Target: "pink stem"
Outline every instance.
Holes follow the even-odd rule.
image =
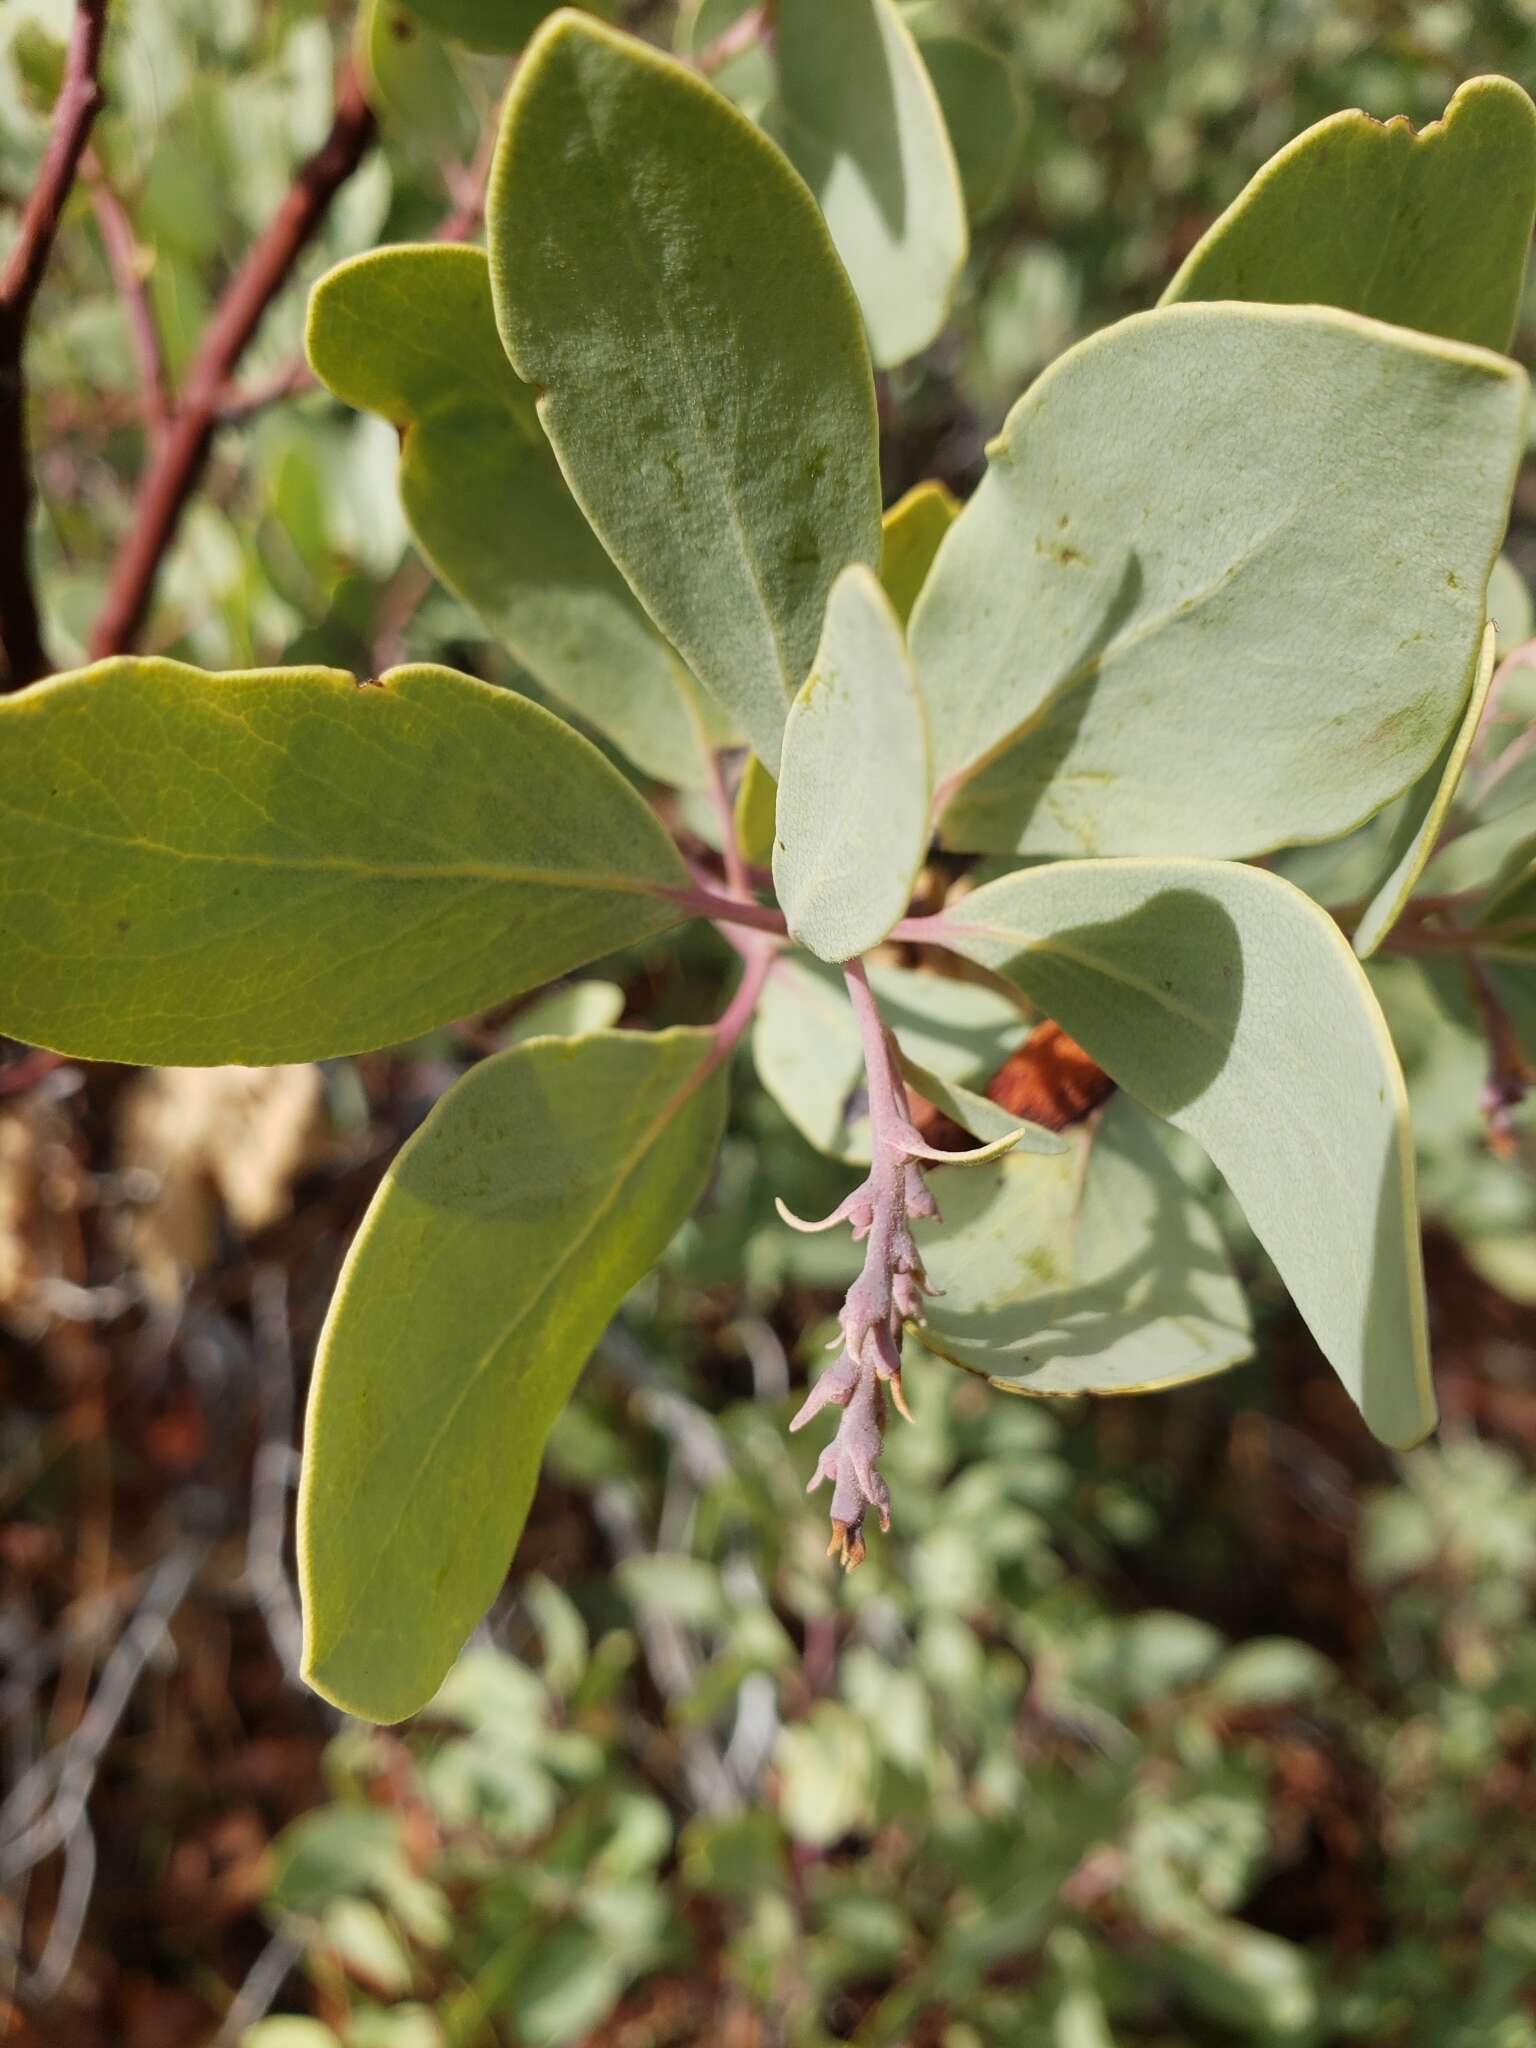
[[[676,903],[690,913],[723,924],[738,924],[781,937],[787,936],[787,925],[781,911],[724,894],[701,885],[686,888],[665,887],[654,892]]]
[[[771,29],[770,8],[765,4],[750,8],[711,42],[698,51],[692,60],[694,68],[706,76],[713,76],[736,57],[745,53],[757,41],[766,37]]]
[[[844,964],[843,975],[860,1033],[869,1090],[872,1142],[877,1167],[882,1151],[889,1149],[898,1126],[907,1123],[905,1093],[897,1069],[891,1041],[881,1017],[861,958]]]
[[[713,1027],[714,1043],[708,1060],[711,1070],[728,1059],[753,1018],[764,987],[777,955],[777,949],[763,940],[757,940],[745,954],[745,970],[728,1006]]]
[[[942,911],[934,914],[901,919],[891,930],[888,937],[909,943],[952,947],[957,924]]]

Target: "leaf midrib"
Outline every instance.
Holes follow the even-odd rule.
[[[194,864],[278,872],[357,875],[367,880],[437,881],[453,882],[466,880],[655,896],[667,885],[628,873],[478,861],[406,862],[374,861],[363,857],[279,855],[180,847],[142,835],[116,834],[95,829],[76,820],[38,815],[0,799],[0,812],[50,834]]]

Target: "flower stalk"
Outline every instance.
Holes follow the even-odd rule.
[[[846,964],[844,976],[861,1035],[867,1075],[871,1137],[871,1167],[867,1177],[826,1219],[805,1224],[779,1204],[780,1212],[796,1229],[819,1231],[845,1223],[867,1247],[863,1268],[847,1293],[840,1317],[839,1359],[817,1382],[789,1426],[798,1431],[826,1406],[843,1411],[836,1432],[822,1452],[808,1490],[832,1483],[830,1552],[850,1571],[866,1557],[863,1527],[868,1511],[875,1510],[883,1532],[890,1528],[890,1494],[879,1468],[889,1402],[909,1420],[901,1375],[903,1331],[908,1320],[921,1320],[924,1294],[932,1293],[910,1225],[937,1216],[937,1207],[924,1179],[920,1159],[933,1154],[911,1122],[895,1044],[884,1024],[860,961]]]

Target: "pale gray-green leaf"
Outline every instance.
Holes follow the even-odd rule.
[[[1523,434],[1525,375],[1501,357],[1322,308],[1191,304],[1134,317],[1072,349],[1014,407],[982,484],[943,543],[911,623],[911,649],[928,710],[936,781],[955,790],[941,824],[947,844],[983,851],[1131,853],[1146,851],[1242,855],[1347,831],[1420,775],[1436,756],[1466,695]]]
[[[1068,1142],[1053,1131],[1019,1117],[983,1095],[941,1077],[904,1054],[898,1054],[903,1079],[926,1100],[984,1146],[998,1145],[1051,1155],[1066,1151]],[[956,1163],[969,1163],[979,1156],[974,1152],[965,1155],[945,1154]]]
[[[616,1026],[625,1006],[624,990],[612,982],[594,979],[570,982],[540,994],[520,1012],[501,1033],[502,1050],[542,1036],[583,1036]]]
[[[905,912],[927,850],[930,786],[924,717],[895,609],[871,569],[855,564],[833,585],[816,660],[788,715],[779,774],[773,864],[776,889],[792,935],[824,961],[847,961],[878,944]]]
[[[1415,799],[1419,786],[1430,781],[1434,770],[1360,826],[1341,838],[1286,848],[1273,855],[1266,864],[1327,908],[1357,906],[1372,897],[1393,857],[1392,852],[1404,820],[1416,814]]]
[[[870,361],[856,301],[813,200],[778,148],[697,75],[639,42],[562,11],[534,38],[510,93],[491,186],[487,225],[497,322],[515,370],[537,389],[540,418],[585,515],[662,632],[735,719],[770,771],[776,769],[787,704],[810,670],[832,581],[848,562],[877,563],[880,545],[876,415]]]
[[[402,245],[374,251],[339,265],[316,287],[310,306],[306,347],[317,374],[346,403],[381,414],[402,431],[400,489],[413,534],[438,576],[466,602],[539,684],[656,778],[691,787],[708,786],[710,747],[729,738],[729,725],[656,630],[576,505],[538,420],[533,394],[510,367],[497,335],[486,258],[480,250],[440,245]]]
[[[938,98],[955,157],[968,213],[976,221],[992,213],[1007,195],[1020,150],[1024,112],[1008,62],[994,50],[967,36],[919,32],[918,47]]]
[[[1496,627],[1500,654],[1504,654],[1531,637],[1534,622],[1531,594],[1522,576],[1506,555],[1500,555],[1489,581],[1486,604],[1487,614]]]
[[[1403,913],[1433,853],[1456,793],[1486,704],[1496,659],[1496,630],[1491,622],[1485,629],[1482,652],[1461,721],[1434,766],[1410,795],[1409,802],[1395,828],[1388,851],[1389,869],[1364,910],[1353,935],[1354,950],[1362,960],[1371,956]]]
[[[1435,895],[1465,894],[1488,888],[1518,872],[1536,851],[1536,746],[1527,727],[1523,736],[1507,745],[1475,779],[1469,774],[1461,792],[1459,831],[1433,856],[1422,876],[1423,893]]]
[[[1335,114],[1296,137],[1265,165],[1187,257],[1162,300],[1258,300],[1338,306],[1388,322],[1503,351],[1510,345],[1520,301],[1536,203],[1536,111],[1526,93],[1508,78],[1484,75],[1460,86],[1442,118],[1415,134],[1404,116],[1381,124],[1357,109]]]
[[[1252,1347],[1247,1302],[1210,1209],[1179,1175],[1153,1119],[1122,1093],[1090,1124],[1073,1128],[1063,1158],[1029,1157],[1020,1152],[962,1176],[936,1172],[931,1181],[944,1221],[925,1232],[924,1256],[934,1282],[942,1287],[917,1334],[928,1348],[1016,1393],[1142,1393],[1219,1372],[1249,1357]]]
[[[449,50],[403,0],[368,0],[358,17],[355,44],[370,103],[382,117],[387,134],[437,158],[461,154],[474,147],[474,112]]]
[[[865,313],[874,361],[883,368],[905,361],[933,342],[943,325],[968,249],[968,226],[958,166],[933,83],[893,0],[775,0],[773,38],[780,92],[765,118],[816,195]]]
[[[1333,920],[1290,884],[1254,868],[1195,860],[1134,860],[1054,863],[985,885],[944,917],[944,943],[1017,983],[1137,1100],[1194,1137],[1226,1179],[1305,1319],[1374,1433],[1397,1448],[1419,1441],[1434,1424],[1412,1150],[1402,1078],[1391,1041],[1363,971]]]
[[[307,1418],[299,1517],[305,1677],[336,1704],[372,1720],[396,1720],[426,1704],[505,1577],[533,1493],[546,1437],[609,1317],[662,1251],[703,1190],[723,1125],[726,1078],[707,1030],[537,1040],[478,1065],[445,1097],[391,1167],[350,1252],[320,1347]]]

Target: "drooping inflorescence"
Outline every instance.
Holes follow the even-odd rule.
[[[780,1212],[795,1228],[819,1232],[845,1222],[867,1249],[862,1271],[849,1289],[840,1314],[840,1358],[817,1382],[789,1426],[797,1431],[829,1404],[843,1410],[837,1431],[821,1455],[809,1491],[832,1481],[830,1553],[851,1570],[864,1559],[863,1521],[870,1507],[877,1511],[883,1531],[890,1527],[890,1495],[877,1465],[884,1443],[887,1391],[898,1412],[910,1419],[901,1381],[902,1339],[906,1322],[922,1320],[923,1295],[932,1292],[911,1227],[914,1221],[938,1218],[938,1208],[923,1176],[921,1160],[938,1156],[911,1123],[893,1041],[881,1020],[861,965],[854,963],[844,971],[864,1046],[869,1098],[871,1165],[867,1178],[825,1219],[806,1224],[779,1205]]]

